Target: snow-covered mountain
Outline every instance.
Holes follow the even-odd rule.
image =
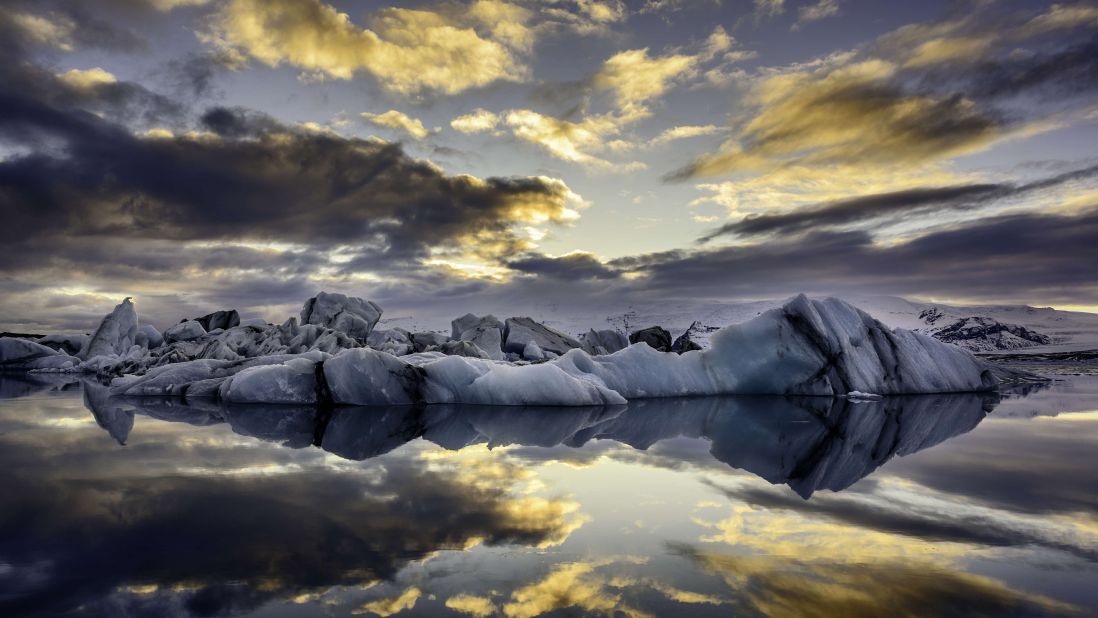
[[[864,296],[843,298],[889,326],[916,330],[976,352],[1007,350],[1046,352],[1098,349],[1098,314],[1064,311],[1020,305],[986,305],[960,306],[915,301],[893,296]],[[691,339],[708,348],[708,336],[723,326],[744,322],[788,301],[784,298],[749,302],[685,301],[638,303],[601,311],[570,312],[562,307],[531,307],[526,311],[530,316],[566,333],[577,335],[591,328],[602,329],[609,328],[628,333],[651,326],[663,326],[676,338],[697,322],[690,335]],[[390,326],[400,326],[398,319]]]

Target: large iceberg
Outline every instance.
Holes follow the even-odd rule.
[[[276,328],[234,327],[205,343],[177,342],[172,346],[220,345],[221,356],[211,353],[193,361],[167,363],[142,375],[116,379],[111,390],[117,395],[209,398],[239,403],[355,405],[464,404],[579,406],[618,404],[638,398],[725,395],[845,396],[856,392],[884,395],[992,391],[999,383],[988,366],[967,351],[906,330],[890,330],[865,313],[837,299],[813,300],[800,296],[743,324],[726,327],[713,335],[709,349],[678,354],[662,352],[641,342],[609,355],[594,355],[576,347],[549,361],[529,363],[478,358],[478,354],[446,355],[454,344],[480,349],[464,336],[496,330],[498,319],[469,316],[454,321],[463,341],[444,343],[439,350],[397,356],[391,353],[397,341],[386,337],[381,350],[358,346],[344,334],[315,325],[298,326],[293,319]],[[523,349],[529,358],[544,355],[538,338],[527,339]],[[33,354],[57,354],[41,346]]]

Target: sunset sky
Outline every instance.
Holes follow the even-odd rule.
[[[162,324],[225,307],[279,321],[321,289],[370,298],[390,311],[460,313],[499,306],[550,305],[562,309],[660,299],[756,299],[813,294],[886,294],[959,303],[1016,303],[1098,311],[1098,7],[1092,3],[809,0],[491,0],[399,3],[316,0],[196,0],[8,1],[0,9],[0,329],[25,331],[85,330],[124,296],[134,296],[143,319]]]

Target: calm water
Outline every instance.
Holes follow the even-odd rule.
[[[1063,615],[1098,614],[1098,377],[1079,375],[1024,395],[908,397],[870,403],[764,397],[650,401],[615,408],[553,409],[458,407],[347,409],[188,407],[175,402],[111,401],[100,386],[4,378],[0,390],[0,615],[379,615],[530,616]]]

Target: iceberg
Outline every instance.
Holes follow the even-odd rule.
[[[361,342],[366,340],[382,315],[382,309],[374,302],[355,297],[349,297],[344,294],[320,292],[317,296],[307,300],[302,309],[300,316],[302,325],[317,325],[341,332]]]
[[[786,395],[841,396],[854,391],[888,395],[991,391],[999,384],[987,365],[963,349],[943,343],[928,336],[900,329],[892,330],[862,311],[838,299],[811,300],[801,294],[780,308],[770,310],[745,323],[726,327],[714,333],[709,349],[676,355],[663,353],[640,343],[608,356],[593,357],[575,349],[554,362],[576,377],[584,377],[631,398],[712,395]]]
[[[292,317],[280,325],[238,325],[223,329],[232,315],[215,316],[219,327],[208,332],[197,320],[187,320],[168,329],[158,347],[156,329],[139,327],[132,303],[126,298],[102,323],[76,358],[29,340],[0,338],[0,368],[27,371],[86,371],[110,378],[112,395],[213,400],[234,403],[321,405],[325,406],[445,404],[575,406],[617,405],[632,399],[726,395],[839,396],[857,401],[867,396],[991,391],[1000,383],[991,367],[965,350],[912,331],[890,329],[860,310],[838,299],[811,300],[802,295],[747,322],[726,327],[711,335],[709,349],[662,352],[645,339],[608,354],[625,342],[621,333],[591,331],[578,341],[527,318],[463,317],[453,321],[454,341],[437,334],[412,334],[402,329],[374,330],[381,311],[366,301],[323,293],[306,303],[301,319],[329,324],[301,323]],[[660,344],[671,339],[664,330]]]
[[[126,354],[135,343],[138,330],[138,321],[136,311],[128,296],[105,317],[82,350],[76,355],[80,358],[85,360],[100,356],[120,356]]]

